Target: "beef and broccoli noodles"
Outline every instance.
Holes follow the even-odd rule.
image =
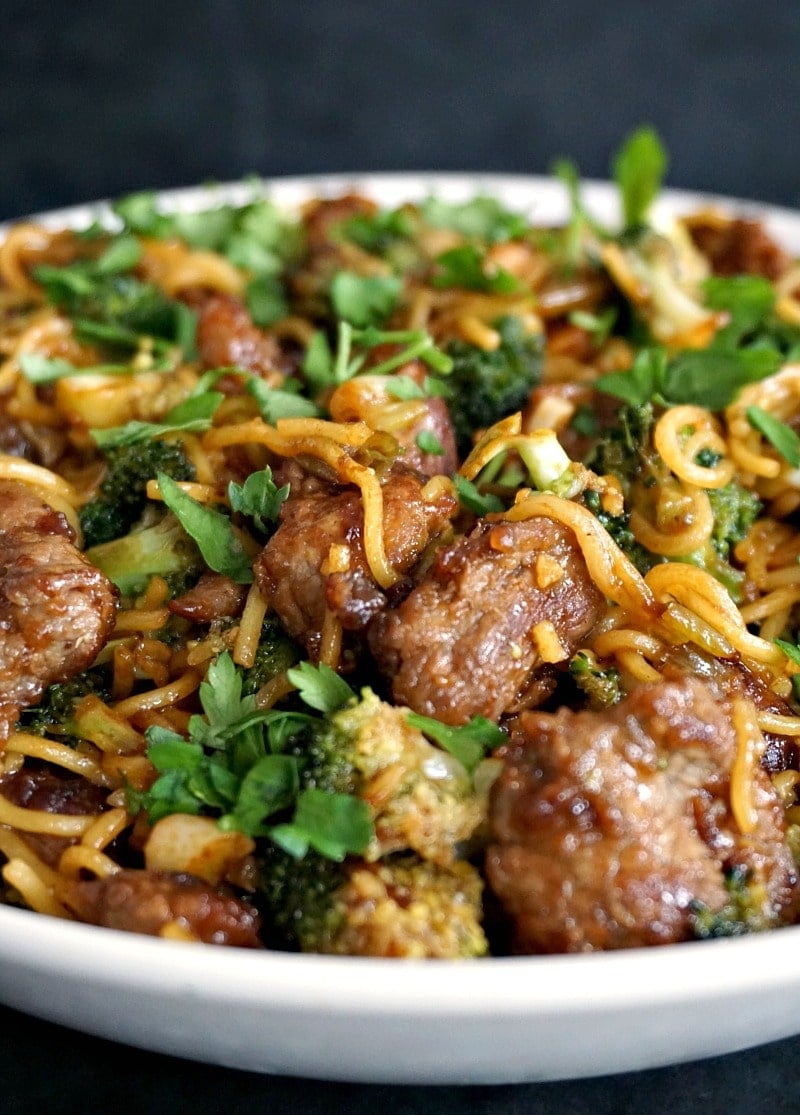
[[[33,221],[12,225],[0,245],[0,853],[2,902],[47,915],[143,934],[236,947],[384,957],[455,958],[620,949],[760,931],[800,921],[800,267],[760,219],[717,206],[666,218],[657,203],[666,156],[653,130],[639,129],[613,159],[621,216],[611,227],[590,212],[574,165],[559,163],[570,217],[556,226],[510,209],[485,193],[455,202],[434,194],[390,209],[353,191],[314,197],[290,213],[254,182],[245,201],[171,210],[151,194],[128,195],[76,230]]]

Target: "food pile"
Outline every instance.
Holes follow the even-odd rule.
[[[0,249],[0,896],[39,913],[191,942],[351,955],[450,958],[613,949],[750,933],[798,920],[800,676],[800,269],[760,219],[719,208],[674,214],[658,202],[667,158],[655,132],[640,128],[612,160],[621,217],[611,228],[589,211],[573,164],[556,165],[570,204],[567,221],[545,225],[489,196],[417,198],[390,209],[357,192],[313,197],[289,213],[253,183],[245,200],[208,199],[204,209],[167,210],[152,193],[124,197],[83,228],[12,225]]]

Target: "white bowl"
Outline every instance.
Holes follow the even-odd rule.
[[[252,1071],[367,1082],[465,1084],[563,1079],[649,1068],[731,1052],[800,1032],[800,927],[740,938],[581,956],[488,959],[462,962],[374,960],[261,953],[159,940],[72,923],[6,907],[0,909],[0,1002],[70,1027],[155,1051]],[[357,189],[389,205],[434,193],[456,200],[487,192],[543,223],[562,220],[568,212],[563,186],[548,179],[483,175],[357,175],[279,180],[268,185],[275,200],[292,206],[313,195]],[[706,203],[764,218],[772,235],[800,255],[800,214],[748,202],[670,191],[657,204],[662,211],[683,211]],[[249,187],[239,184],[163,194],[166,204],[193,210],[215,200],[245,200]],[[585,203],[601,219],[615,219],[617,195],[606,183],[586,183]],[[47,224],[88,224],[99,206],[88,206],[46,215]]]

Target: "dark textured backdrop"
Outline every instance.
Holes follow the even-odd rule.
[[[661,6],[641,0],[617,0],[609,4],[576,0],[426,0],[303,0],[275,3],[222,0],[73,3],[67,6],[4,0],[0,58],[0,218],[148,186],[181,185],[257,172],[265,175],[332,170],[453,169],[544,172],[557,154],[572,154],[586,174],[604,176],[610,152],[625,131],[644,119],[660,128],[672,154],[670,183],[791,204],[800,203],[800,180],[795,149],[800,88],[800,6],[792,0],[669,0]]]
[[[196,0],[53,4],[0,0],[0,219],[146,187],[180,186],[210,179],[340,170],[429,169],[546,172],[555,156],[569,153],[587,176],[605,176],[609,155],[625,132],[646,119],[659,128],[671,152],[669,183],[800,205],[800,160],[796,149],[800,89],[800,6],[796,0],[619,0],[604,5],[593,0],[396,1],[320,0],[272,3]],[[0,1108],[4,1113],[93,1111],[125,1106],[136,1112],[192,1111],[192,1115],[214,1115],[222,1110],[389,1112],[573,1115],[644,1115],[665,1109],[676,1115],[748,1115],[800,1111],[800,1038],[696,1065],[601,1080],[502,1088],[374,1088],[263,1078],[129,1050],[40,1023],[0,1008],[3,1060]]]

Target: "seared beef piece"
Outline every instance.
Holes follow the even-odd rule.
[[[254,571],[260,588],[289,634],[304,643],[312,657],[317,653],[326,608],[331,608],[349,630],[361,628],[387,600],[371,576],[363,544],[363,509],[360,491],[352,488],[288,499],[281,508],[281,524],[257,560]],[[445,492],[428,501],[421,497],[425,478],[397,463],[389,470],[383,484],[383,536],[388,562],[403,575],[415,565],[426,547],[446,526],[457,507],[456,499]],[[348,572],[332,576],[323,571],[333,544],[349,546],[350,559]]]
[[[48,506],[23,483],[0,482],[0,702],[0,741],[5,740],[21,708],[34,704],[49,684],[64,681],[88,667],[112,632],[115,620],[117,593],[104,574],[89,563],[71,542],[72,532],[63,516]]]
[[[215,294],[205,299],[200,306],[197,329],[197,346],[204,365],[209,368],[232,366],[236,365],[263,377],[275,376],[282,377],[280,348],[274,338],[270,337],[255,325],[245,305],[238,298],[225,294]]]
[[[447,404],[443,398],[438,396],[428,396],[413,401],[423,413],[409,425],[393,426],[389,431],[401,445],[403,462],[426,476],[445,475],[450,476],[458,469],[459,461],[454,428]],[[408,378],[423,389],[431,370],[420,360],[414,360],[395,369],[394,375]],[[375,365],[395,355],[400,349],[399,345],[385,344],[372,349],[369,356],[369,366]],[[442,449],[441,453],[429,453],[420,448],[417,442],[420,434],[432,434]]]
[[[73,881],[63,898],[65,902],[82,921],[109,928],[156,936],[171,922],[204,943],[249,948],[262,948],[259,936],[260,918],[255,910],[224,887],[215,888],[191,875],[149,871],[144,869],[125,869],[108,877]]]
[[[795,715],[789,704],[776,695],[766,682],[756,674],[738,657],[730,659],[717,659],[688,644],[674,649],[670,657],[670,663],[681,673],[688,673],[703,680],[718,696],[730,698],[742,697],[752,701],[758,710],[788,716]],[[800,760],[800,751],[796,738],[765,732],[766,750],[762,760],[762,766],[771,773],[797,767]]]
[[[65,429],[38,426],[26,420],[17,421],[2,412],[2,402],[0,402],[0,452],[12,456],[23,458],[46,467],[53,467],[62,455],[66,447],[67,437]]]
[[[28,809],[66,815],[97,814],[103,809],[108,790],[92,783],[79,775],[54,768],[26,765],[18,771],[0,778],[0,794],[14,805]],[[49,865],[55,868],[65,848],[76,839],[27,832],[24,838],[34,851]]]
[[[737,749],[730,704],[694,678],[687,676],[639,688],[621,703],[603,712],[523,712],[515,722],[509,744],[500,750],[505,765],[490,795],[489,820],[493,839],[486,858],[487,879],[513,922],[515,950],[522,953],[587,951],[678,942],[692,937],[693,903],[718,912],[726,903],[725,871],[750,872],[757,917],[766,925],[775,924],[793,895],[795,864],[784,838],[783,810],[766,772],[757,767],[753,781],[757,823],[751,833],[742,834],[731,811],[731,768]]]
[[[243,610],[247,595],[247,587],[238,584],[226,576],[208,571],[202,575],[197,584],[186,592],[169,602],[169,611],[196,624],[209,624],[222,617],[238,617]]]
[[[21,426],[10,417],[0,412],[0,452],[13,456],[32,460],[36,460],[34,449]]]
[[[373,216],[378,210],[377,204],[373,201],[355,194],[349,194],[331,199],[314,199],[305,207],[303,218],[309,252],[313,254],[323,251],[332,245],[332,234],[339,225],[356,216]]]
[[[453,725],[464,724],[475,714],[495,720],[504,713],[543,699],[550,687],[541,685],[541,678],[553,675],[546,661],[567,660],[602,613],[605,600],[591,580],[572,531],[546,517],[536,517],[522,522],[482,523],[468,536],[461,538],[439,552],[431,570],[397,608],[380,616],[369,628],[369,645],[383,673],[391,680],[394,701]],[[539,624],[550,624],[564,655],[543,654],[542,632],[535,630]]]
[[[402,448],[401,460],[424,476],[451,475],[457,470],[459,462],[454,430],[446,402],[439,396],[417,401],[423,405],[423,412],[412,424],[390,431]],[[442,453],[424,451],[418,444],[419,435],[432,435],[441,447]],[[404,374],[402,367],[398,374]]]
[[[737,218],[719,227],[711,224],[692,223],[690,230],[692,238],[703,254],[707,256],[715,274],[726,276],[741,274],[759,275],[772,280],[778,278],[791,265],[791,258],[772,240],[759,220]]]

